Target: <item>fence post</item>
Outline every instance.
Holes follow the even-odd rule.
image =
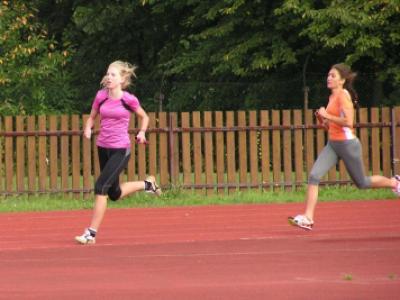
[[[168,172],[169,170],[169,175],[170,185],[175,185],[176,183],[176,179],[174,175],[175,174],[174,165],[175,161],[174,158],[174,137],[173,114],[169,112],[168,125],[168,150],[169,148],[168,155],[169,167]]]
[[[3,136],[0,136],[0,192],[3,192],[3,178],[5,178],[5,176],[3,173]],[[0,133],[2,133],[2,124],[3,120],[1,116],[0,117]]]
[[[159,158],[160,182],[161,186],[166,186],[170,181],[169,176],[169,172],[168,167],[169,169],[168,158],[168,135],[165,129],[168,126],[167,121],[167,116],[166,112],[159,112],[158,115],[159,123],[158,121],[158,126],[160,130],[159,133],[159,152],[158,154]]]
[[[400,110],[392,107],[391,110],[391,141],[392,149],[391,147],[392,165],[392,175],[397,174],[397,167],[400,161],[399,156],[398,158],[399,151],[397,145],[397,133],[400,131],[397,129],[398,123],[398,118],[400,111]]]

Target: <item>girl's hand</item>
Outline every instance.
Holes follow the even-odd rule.
[[[135,138],[138,144],[144,144],[148,141],[146,141],[145,132],[141,130],[136,136],[136,138]]]
[[[320,110],[322,109],[325,110],[325,114],[326,112],[325,108],[321,107],[323,108],[319,108],[321,109],[317,111],[316,110],[315,115],[318,121],[322,126],[323,124],[324,129],[327,130],[329,129],[329,121],[320,114]]]
[[[319,116],[323,118],[327,118],[327,114],[328,115],[326,111],[326,108],[324,107],[320,107],[318,111],[317,112]]]
[[[324,119],[319,113],[318,111],[315,111],[315,115],[317,119],[320,124],[323,124],[325,120]]]
[[[89,127],[85,127],[84,134],[84,136],[88,139],[90,139],[92,134],[92,129]]]

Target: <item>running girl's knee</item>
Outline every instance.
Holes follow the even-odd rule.
[[[311,172],[309,175],[308,180],[308,184],[317,185],[319,185],[321,178],[318,174]]]
[[[101,181],[97,180],[95,184],[94,191],[96,195],[107,195],[107,193],[108,187],[105,187],[105,186]]]
[[[357,188],[362,189],[367,189],[371,187],[371,182],[370,177],[365,177],[360,180],[354,180],[354,182],[357,187]]]
[[[116,201],[121,198],[120,197],[122,193],[121,189],[119,188],[115,189],[111,189],[108,191],[108,195],[109,199],[113,201]]]

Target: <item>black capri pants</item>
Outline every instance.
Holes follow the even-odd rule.
[[[121,192],[119,180],[119,176],[125,167],[126,168],[131,155],[130,152],[130,148],[104,148],[98,146],[98,154],[101,173],[97,179],[95,185],[95,195],[108,195],[111,200],[115,201],[119,199],[121,195]]]

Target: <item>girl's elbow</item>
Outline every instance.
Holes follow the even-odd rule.
[[[149,122],[149,118],[147,114],[145,113],[144,113],[139,116],[139,117],[142,123],[147,123]]]

